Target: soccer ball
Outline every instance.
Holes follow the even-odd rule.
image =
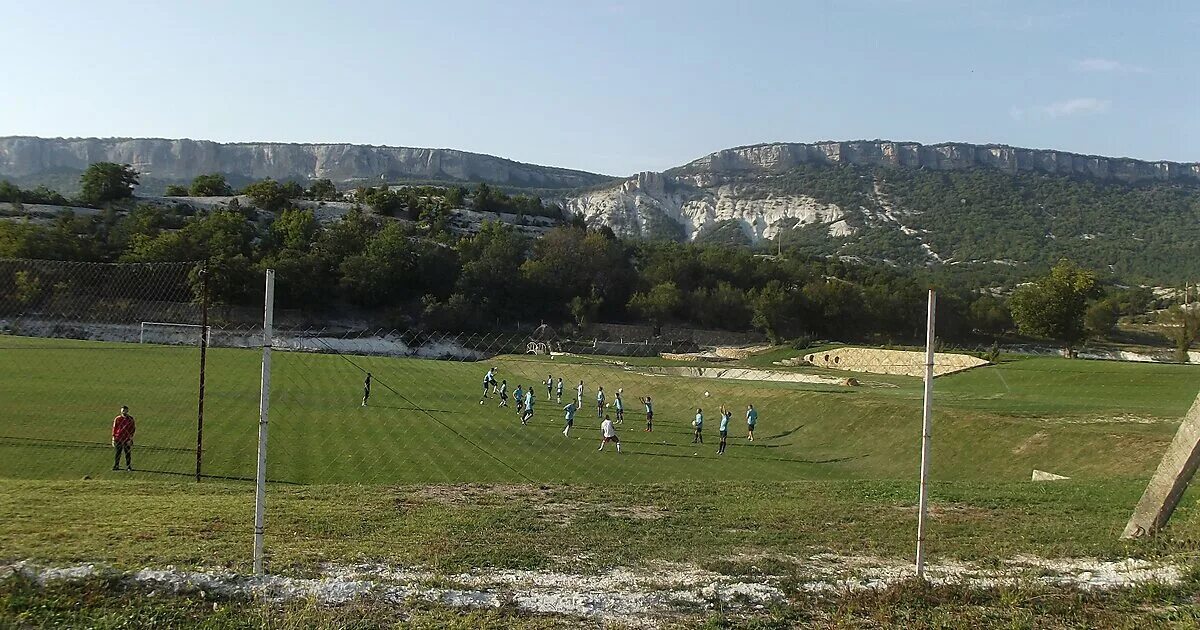
[[[480,405],[483,405],[485,401],[481,400],[479,402]]]
[[[707,391],[704,392],[704,397],[710,397],[710,393]]]

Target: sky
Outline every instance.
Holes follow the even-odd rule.
[[[1153,160],[1200,161],[1200,3],[1193,0],[1126,1],[776,0],[665,0],[343,1],[233,2],[0,0],[0,59],[5,71],[0,101],[0,135],[194,138],[221,141],[336,142],[463,149],[522,161],[621,175],[676,166],[723,148],[763,142],[874,139],[992,143]]]

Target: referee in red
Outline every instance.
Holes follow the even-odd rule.
[[[123,451],[127,470],[132,470],[131,459],[131,451],[135,430],[135,421],[133,416],[129,415],[127,406],[122,406],[119,414],[113,419],[112,434],[112,442],[114,449],[114,459],[113,470],[119,470],[120,456]]]

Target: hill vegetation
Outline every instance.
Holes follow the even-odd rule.
[[[95,194],[85,201],[104,210],[85,217],[66,212],[47,224],[28,220],[0,222],[0,257],[129,262],[208,261],[214,300],[227,305],[252,304],[254,277],[267,267],[277,270],[281,306],[335,314],[342,307],[368,310],[390,325],[465,330],[504,328],[519,320],[583,326],[598,321],[676,323],[735,331],[760,330],[773,339],[830,338],[901,342],[921,338],[927,287],[940,289],[940,328],[945,339],[985,341],[1018,331],[1053,339],[1067,347],[1110,333],[1120,316],[1144,313],[1154,300],[1148,291],[1118,288],[1115,269],[1169,272],[1170,257],[1139,259],[1137,248],[1116,247],[1115,231],[1135,229],[1121,213],[1138,200],[1150,200],[1174,221],[1175,229],[1144,229],[1157,245],[1176,248],[1175,268],[1198,264],[1181,253],[1197,227],[1186,223],[1197,202],[1176,185],[1125,190],[1078,182],[1052,182],[1025,175],[1014,178],[983,172],[912,174],[900,171],[873,173],[854,167],[803,166],[768,180],[775,191],[804,190],[827,202],[860,205],[858,240],[832,241],[814,225],[783,232],[782,258],[761,255],[748,245],[738,222],[717,223],[694,242],[618,239],[608,227],[589,228],[578,218],[533,240],[507,223],[488,223],[467,236],[446,227],[454,208],[528,216],[556,216],[562,209],[529,195],[509,195],[481,183],[475,187],[360,188],[351,196],[358,205],[339,221],[321,223],[311,209],[296,208],[293,199],[328,200],[344,198],[329,180],[318,180],[306,188],[291,182],[259,181],[243,189],[255,207],[229,206],[209,211],[139,204],[129,196],[136,174],[118,165],[100,165],[88,171]],[[1039,326],[1011,317],[1005,288],[1030,279],[1067,254],[1092,270],[1087,292]],[[928,211],[908,211],[900,218],[938,248],[984,258],[1005,251],[1027,254],[1030,265],[916,265],[923,252],[917,237],[885,228],[868,203],[878,203],[877,182],[899,201]],[[1032,202],[1053,209],[1062,234],[1108,224],[1110,249],[1046,247],[1057,240],[1037,236],[1037,220],[1021,221],[1007,235],[999,234],[1000,217]],[[52,190],[25,191],[4,182],[0,191],[16,208],[26,200],[62,201]],[[232,187],[216,174],[196,178],[188,193],[230,193]],[[964,225],[962,205],[984,206],[984,229]],[[977,240],[974,251],[943,240],[942,231]],[[1022,195],[1004,196],[1015,181]],[[1095,260],[1115,258],[1121,263],[1101,266]]]

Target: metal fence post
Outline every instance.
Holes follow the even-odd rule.
[[[258,452],[256,480],[253,564],[254,575],[264,574],[263,559],[263,548],[265,504],[266,463],[269,409],[273,315],[274,272],[271,268],[266,271],[264,309],[263,354],[262,358],[259,413]]]
[[[206,350],[209,343],[208,322],[209,276],[207,267],[201,267],[200,272],[202,280],[201,313],[199,380],[197,415],[196,455],[195,478],[198,483],[201,479],[202,473],[202,452],[206,367]]]
[[[923,579],[925,571],[925,548],[928,498],[928,478],[930,463],[931,422],[935,353],[934,349],[935,329],[936,293],[931,289],[928,295],[927,332],[925,360],[923,405],[922,438],[918,516],[917,548],[916,553],[916,571],[918,579]]]

